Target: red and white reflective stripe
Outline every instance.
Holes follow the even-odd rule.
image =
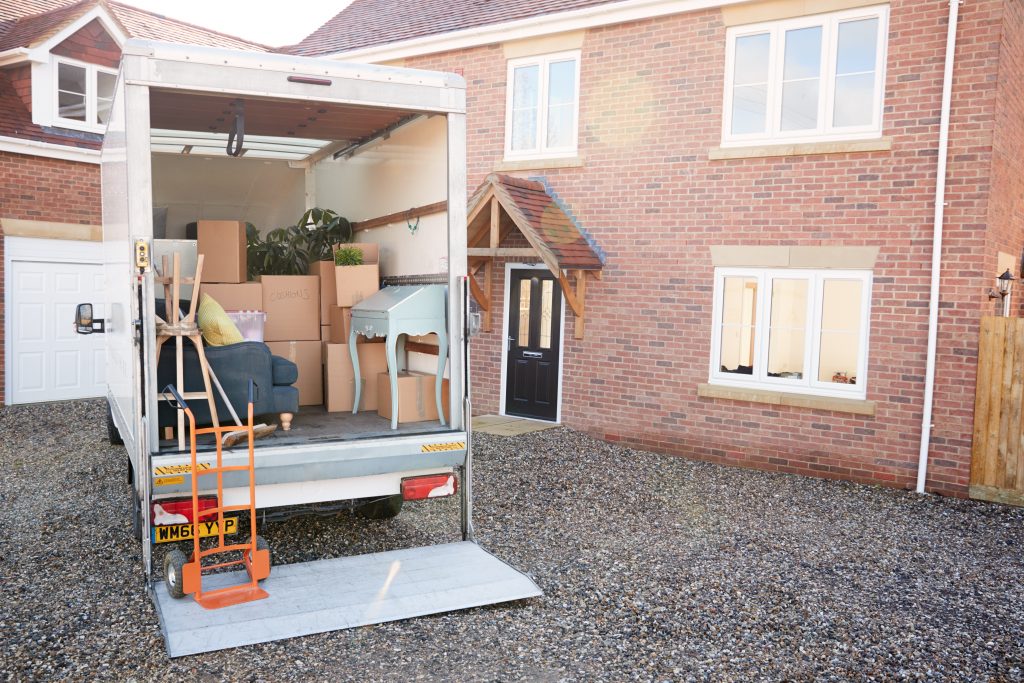
[[[403,479],[401,485],[402,498],[407,501],[450,496],[455,494],[459,488],[454,474],[446,473],[445,474],[429,475]]]

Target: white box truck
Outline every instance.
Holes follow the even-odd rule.
[[[107,300],[105,318],[79,327],[105,333],[111,437],[124,441],[146,581],[154,596],[171,656],[540,595],[534,582],[487,553],[473,541],[467,305],[465,83],[458,75],[134,40],[125,45],[102,152],[103,232]],[[184,224],[199,219],[241,219],[265,229],[293,223],[305,209],[320,205],[359,221],[443,202],[437,213],[359,233],[359,241],[378,244],[383,284],[429,284],[447,287],[448,421],[403,424],[393,430],[382,417],[380,428],[366,428],[364,414],[299,409],[293,430],[255,441],[256,507],[259,515],[311,507],[396,499],[405,480],[426,475],[458,475],[463,541],[314,563],[316,569],[281,566],[263,583],[271,598],[239,607],[206,612],[190,600],[171,600],[153,572],[153,503],[191,495],[191,456],[160,430],[156,347],[157,299],[164,297],[151,261],[156,206],[169,236],[181,238]],[[221,506],[246,502],[248,494],[247,472],[225,472]],[[224,450],[224,466],[247,464],[248,448]],[[408,355],[408,365],[436,373],[437,358]],[[198,460],[204,463],[217,454],[214,445],[200,446]],[[301,429],[306,413],[316,425]]]

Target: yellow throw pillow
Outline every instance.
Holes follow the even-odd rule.
[[[197,321],[205,341],[212,346],[223,346],[242,342],[244,339],[237,327],[227,315],[222,306],[211,297],[205,293],[201,295],[197,315]]]

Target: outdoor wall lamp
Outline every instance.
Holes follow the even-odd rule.
[[[1006,316],[1009,314],[1007,303],[1007,298],[1011,291],[1013,283],[1016,279],[1011,273],[1009,269],[996,278],[997,289],[989,289],[988,295],[990,299],[1000,298],[1004,305],[1003,315]]]

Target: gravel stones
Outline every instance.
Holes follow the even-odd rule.
[[[165,654],[156,615],[142,584],[140,549],[131,538],[125,450],[107,445],[102,400],[4,408],[0,413],[0,677],[12,680],[81,679],[120,680],[610,680],[1024,680],[1024,510],[857,485],[724,467],[622,448],[563,428],[512,438],[475,436],[476,529],[482,546],[532,576],[546,593],[542,598],[170,660]],[[394,521],[368,521],[346,513],[263,525],[277,564],[459,539],[458,507],[455,498],[408,504]]]

